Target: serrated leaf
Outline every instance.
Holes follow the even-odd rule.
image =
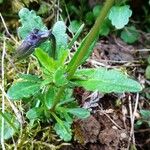
[[[40,78],[38,77],[40,76],[28,74],[19,74],[18,77],[25,81],[36,82],[41,82],[43,80]]]
[[[36,15],[35,11],[31,10],[30,12],[27,8],[22,8],[19,12],[20,21],[19,19],[20,23],[21,21],[22,26],[18,28],[18,33],[19,37],[23,40],[28,36],[31,31],[33,31],[33,29],[39,29],[41,31],[45,31],[49,30],[47,28],[42,21],[41,17]],[[48,41],[44,41],[46,42],[40,44],[39,47],[43,49],[44,51],[49,52],[51,49],[51,45],[50,41],[46,40]]]
[[[67,123],[68,122],[70,124],[74,123],[73,122],[73,118],[66,112],[63,112],[64,117]]]
[[[63,67],[59,67],[56,71],[54,75],[54,80],[56,85],[58,86],[62,86],[68,83],[68,80],[66,78],[65,71]]]
[[[73,33],[77,32],[81,25],[81,21],[80,23],[78,20],[74,20],[70,22],[69,28]]]
[[[62,121],[62,124],[61,124],[57,122],[54,127],[54,129],[56,132],[60,137],[62,139],[65,141],[70,141],[72,137],[71,127],[69,123],[64,121]]]
[[[70,124],[74,123],[73,122],[73,117],[71,116],[70,115],[67,111],[66,105],[67,106],[66,104],[65,107],[58,107],[61,105],[58,104],[55,110],[56,110],[57,114],[59,114],[60,118],[64,120],[65,118],[66,122],[68,122]]]
[[[41,49],[39,48],[38,47],[35,51],[35,54],[38,59],[44,68],[50,72],[54,72],[55,68],[55,63],[53,59],[54,58],[49,57],[48,54]]]
[[[19,12],[20,21],[22,25],[22,27],[19,27],[18,30],[18,34],[21,39],[22,39],[26,38],[29,33],[34,29],[35,29],[35,28],[40,30],[43,31],[48,30],[46,26],[43,24],[42,19],[38,16],[36,15],[35,11],[31,10],[30,12],[27,8],[22,8]]]
[[[129,17],[131,17],[132,13],[132,12],[129,7],[128,5],[123,5],[125,6],[113,6],[110,11],[109,15],[109,19],[111,20],[112,25],[113,25],[118,29],[120,29],[124,27],[129,21]]]
[[[64,66],[66,60],[69,54],[69,50],[66,50],[62,49],[59,54],[58,59],[56,63],[57,63],[57,67],[62,66]]]
[[[121,33],[121,38],[127,43],[131,43],[129,44],[136,42],[138,40],[139,34],[134,26],[130,26],[132,27],[128,27],[124,28],[122,32]]]
[[[54,35],[56,39],[56,50],[58,54],[60,49],[62,47],[65,49],[67,46],[68,37],[66,33],[66,26],[64,22],[63,21],[59,21],[55,23],[53,27],[52,32]]]
[[[8,122],[4,120],[4,138],[5,140],[11,138],[16,132],[17,131],[13,129],[15,128],[12,128],[12,127]],[[17,129],[19,129],[19,123],[15,117],[9,113],[7,113],[5,112],[4,114],[15,127]],[[1,130],[2,126],[2,117],[0,114],[0,137],[1,139],[1,134],[2,128]]]
[[[57,96],[55,94],[56,92],[54,87],[50,87],[45,94],[44,100],[45,104],[46,105],[48,109],[52,109],[51,108],[53,105],[55,96]]]
[[[40,90],[41,83],[32,82],[28,81],[19,81],[21,82],[17,82],[12,85],[8,90],[7,93],[8,97],[12,100],[18,100],[22,98],[27,98],[33,95]]]
[[[142,89],[141,85],[137,82],[127,77],[127,76],[120,72],[116,70],[108,70],[105,68],[100,68],[96,69],[84,69],[77,71],[75,75],[80,77],[81,79],[73,81],[79,86],[81,86],[88,90],[93,91],[97,90],[101,92],[107,93],[114,92],[120,93],[125,92],[138,92],[142,90]]]
[[[26,117],[30,120],[34,120],[32,119],[36,120],[34,119],[39,119],[43,118],[44,114],[44,111],[42,107],[35,107],[31,109],[26,113]]]
[[[76,116],[81,119],[84,119],[90,116],[90,112],[87,110],[83,108],[66,108],[67,112],[68,112]]]

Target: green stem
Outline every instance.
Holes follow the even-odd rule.
[[[93,27],[86,38],[85,37],[84,43],[82,47],[78,47],[80,48],[80,53],[79,51],[77,59],[78,58],[77,60],[76,58],[74,62],[69,69],[67,67],[68,73],[67,79],[69,79],[67,80],[71,79],[75,72],[78,67],[82,61],[88,50],[91,45],[98,36],[99,35],[99,31],[104,21],[104,20],[108,13],[114,2],[114,0],[106,0],[106,1],[103,8],[102,9],[102,10],[99,15]],[[54,110],[56,105],[58,104],[63,93],[66,87],[67,86],[62,86],[59,90],[55,98],[53,107],[51,108],[52,112]],[[73,62],[71,60],[70,63],[67,65],[70,66],[69,64]],[[73,61],[73,58],[72,59]]]
[[[98,37],[100,29],[108,13],[114,2],[114,0],[106,0],[106,1],[94,25],[88,35],[83,42],[85,43],[81,46],[83,47],[79,47],[80,51],[78,54],[77,58],[79,59],[75,59],[75,60],[69,69],[67,67],[68,73],[68,79],[72,79],[71,78],[74,74],[78,67],[82,61],[84,57],[88,51],[89,48],[96,38]],[[69,64],[73,62],[71,60],[70,63],[67,65],[70,66]],[[73,57],[72,60],[74,60]]]

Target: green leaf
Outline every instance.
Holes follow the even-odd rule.
[[[102,5],[96,5],[93,9],[93,14],[95,18],[95,20],[98,16],[102,8]]]
[[[90,112],[87,110],[83,108],[66,108],[67,112],[68,112],[76,116],[81,119],[84,119],[90,116]]]
[[[38,48],[36,48],[35,54],[38,59],[44,68],[50,72],[54,72],[55,68],[55,63],[53,59],[54,58],[49,57],[47,53],[45,53],[42,49]]]
[[[60,118],[64,120],[65,118],[66,122],[68,122],[70,124],[74,123],[73,122],[73,117],[69,115],[71,114],[68,114],[66,106],[64,107],[60,107],[57,105],[56,109],[55,109],[57,113],[58,115],[59,113]]]
[[[120,29],[124,27],[129,21],[129,17],[131,17],[132,13],[132,12],[129,7],[128,5],[123,5],[125,6],[113,6],[110,11],[109,15],[109,19],[111,20],[112,25],[113,25],[118,29]]]
[[[145,75],[147,79],[150,79],[150,66],[149,64],[146,68]]]
[[[63,116],[65,119],[67,123],[72,124],[73,122],[73,118],[66,112],[61,113],[63,114]]]
[[[66,26],[64,22],[63,21],[59,21],[55,23],[53,27],[52,32],[54,35],[56,39],[56,52],[59,53],[59,51],[61,48],[62,47],[65,49],[67,47],[68,37],[66,33]]]
[[[124,41],[127,43],[131,43],[129,44],[136,42],[138,40],[139,34],[134,26],[130,26],[132,27],[128,27],[124,28],[122,32],[121,33],[121,37],[123,40]]]
[[[49,110],[50,108],[51,110],[51,108],[53,105],[56,94],[55,95],[56,92],[54,87],[50,87],[45,94],[44,100],[45,104]]]
[[[94,23],[94,19],[93,12],[88,12],[85,17],[87,24],[90,25]]]
[[[27,8],[22,8],[19,12],[20,21],[22,25],[22,27],[19,27],[18,30],[18,34],[21,39],[22,39],[26,38],[29,33],[34,29],[36,28],[37,29],[41,29],[39,30],[43,31],[47,30],[47,27],[43,24],[42,19],[38,16],[36,15],[35,11],[31,10],[30,12]]]
[[[18,74],[19,78],[23,79],[24,81],[37,82],[41,82],[43,80],[36,75],[26,74],[19,74],[19,76]]]
[[[150,110],[140,110],[140,113],[142,117],[142,119],[147,120],[149,120],[150,122]]]
[[[81,25],[81,21],[80,23],[78,20],[74,20],[70,22],[69,28],[73,33],[77,32]]]
[[[82,31],[84,27],[84,24],[82,24],[76,33],[71,41],[68,45],[68,49],[70,49],[73,45],[74,43],[77,39]]]
[[[68,80],[66,79],[65,70],[63,67],[59,67],[56,71],[54,75],[54,80],[56,85],[58,86],[62,86],[68,83]]]
[[[48,3],[47,3],[43,1],[40,5],[40,7],[37,13],[40,15],[43,15],[48,13],[49,11],[49,7]]]
[[[64,121],[63,120],[61,124],[57,122],[54,127],[54,129],[56,132],[60,137],[62,139],[65,141],[70,141],[72,137],[71,127],[69,123]]]
[[[17,131],[13,128],[12,128],[11,124],[9,124],[6,120],[4,123],[4,138],[5,140],[11,138],[16,132]],[[5,117],[9,118],[9,120],[13,125],[13,127],[14,125],[16,129],[19,129],[19,123],[15,117],[9,113],[5,113],[7,112],[4,113]],[[0,139],[1,137],[1,132],[2,128],[1,130],[2,126],[2,117],[0,114]]]
[[[34,120],[32,119],[36,120],[34,119],[40,119],[44,117],[44,111],[42,107],[35,107],[31,109],[26,113],[26,117],[30,120]]]
[[[46,40],[48,41],[44,41],[46,42],[40,44],[39,47],[40,48],[42,49],[49,54],[51,54],[52,49],[52,45],[50,41]]]
[[[57,67],[62,66],[64,66],[65,62],[66,61],[69,54],[69,50],[66,50],[62,49],[59,54],[58,59],[56,62],[57,66]]]
[[[126,92],[138,92],[142,90],[142,89],[141,85],[137,82],[127,77],[127,76],[120,72],[116,70],[108,70],[105,68],[99,68],[97,69],[83,69],[76,72],[75,76],[76,76],[82,79],[77,79],[74,81],[78,86],[82,86],[86,89],[92,91],[98,90],[98,91],[106,93],[115,92],[119,93]]]
[[[104,21],[102,27],[101,25],[100,33],[99,34],[103,36],[107,36],[109,34],[110,30],[110,25],[111,25],[109,20],[108,19],[104,19],[106,20]]]
[[[35,28],[40,30],[43,31],[48,30],[47,28],[42,21],[41,17],[36,15],[35,11],[31,10],[30,12],[27,8],[22,8],[19,12],[20,21],[19,19],[20,23],[21,21],[22,26],[18,28],[18,34],[21,39],[25,39],[32,30],[33,32],[33,28],[34,30]],[[51,47],[51,45],[50,41],[46,41],[43,43],[41,43],[39,47],[44,50],[44,51],[49,52],[49,51]]]
[[[67,122],[63,121],[53,112],[51,112],[51,114],[55,119],[57,122],[54,127],[54,129],[56,132],[60,137],[62,139],[65,141],[70,141],[72,137],[71,125]]]
[[[8,97],[12,100],[18,100],[22,98],[27,98],[33,95],[40,90],[41,83],[32,82],[28,81],[19,81],[21,82],[17,82],[10,87],[7,92]]]

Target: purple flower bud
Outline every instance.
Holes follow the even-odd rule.
[[[22,42],[21,45],[17,48],[16,52],[15,57],[20,60],[21,59],[25,58],[31,54],[33,53],[34,49],[40,45],[40,44],[44,42],[49,38],[52,33],[51,30],[43,31],[37,30],[39,29],[35,29],[30,33],[29,34]]]

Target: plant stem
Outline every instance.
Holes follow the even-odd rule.
[[[98,36],[99,35],[99,31],[104,21],[104,20],[108,13],[114,2],[114,0],[106,0],[106,1],[94,25],[86,38],[85,37],[84,43],[81,48],[80,46],[79,49],[80,47],[80,51],[77,58],[79,58],[74,61],[74,62],[70,69],[69,69],[67,78],[68,80],[71,79],[71,78],[74,74],[76,70],[82,61],[87,52],[89,48],[93,42]],[[58,104],[63,93],[66,87],[66,85],[64,86],[62,86],[59,90],[54,101],[54,104],[51,109],[52,111],[54,110],[56,105]],[[68,66],[70,66],[69,63]]]
[[[88,35],[84,40],[83,42],[84,42],[80,48],[79,46],[80,52],[79,51],[77,59],[75,60],[72,65],[68,70],[69,70],[68,73],[68,79],[72,79],[71,78],[74,74],[78,67],[81,63],[84,57],[88,51],[89,48],[96,38],[98,37],[100,29],[108,13],[114,2],[114,0],[106,0],[106,1],[96,21],[94,25]],[[69,64],[73,61],[69,61],[71,62],[67,65],[70,66]]]

